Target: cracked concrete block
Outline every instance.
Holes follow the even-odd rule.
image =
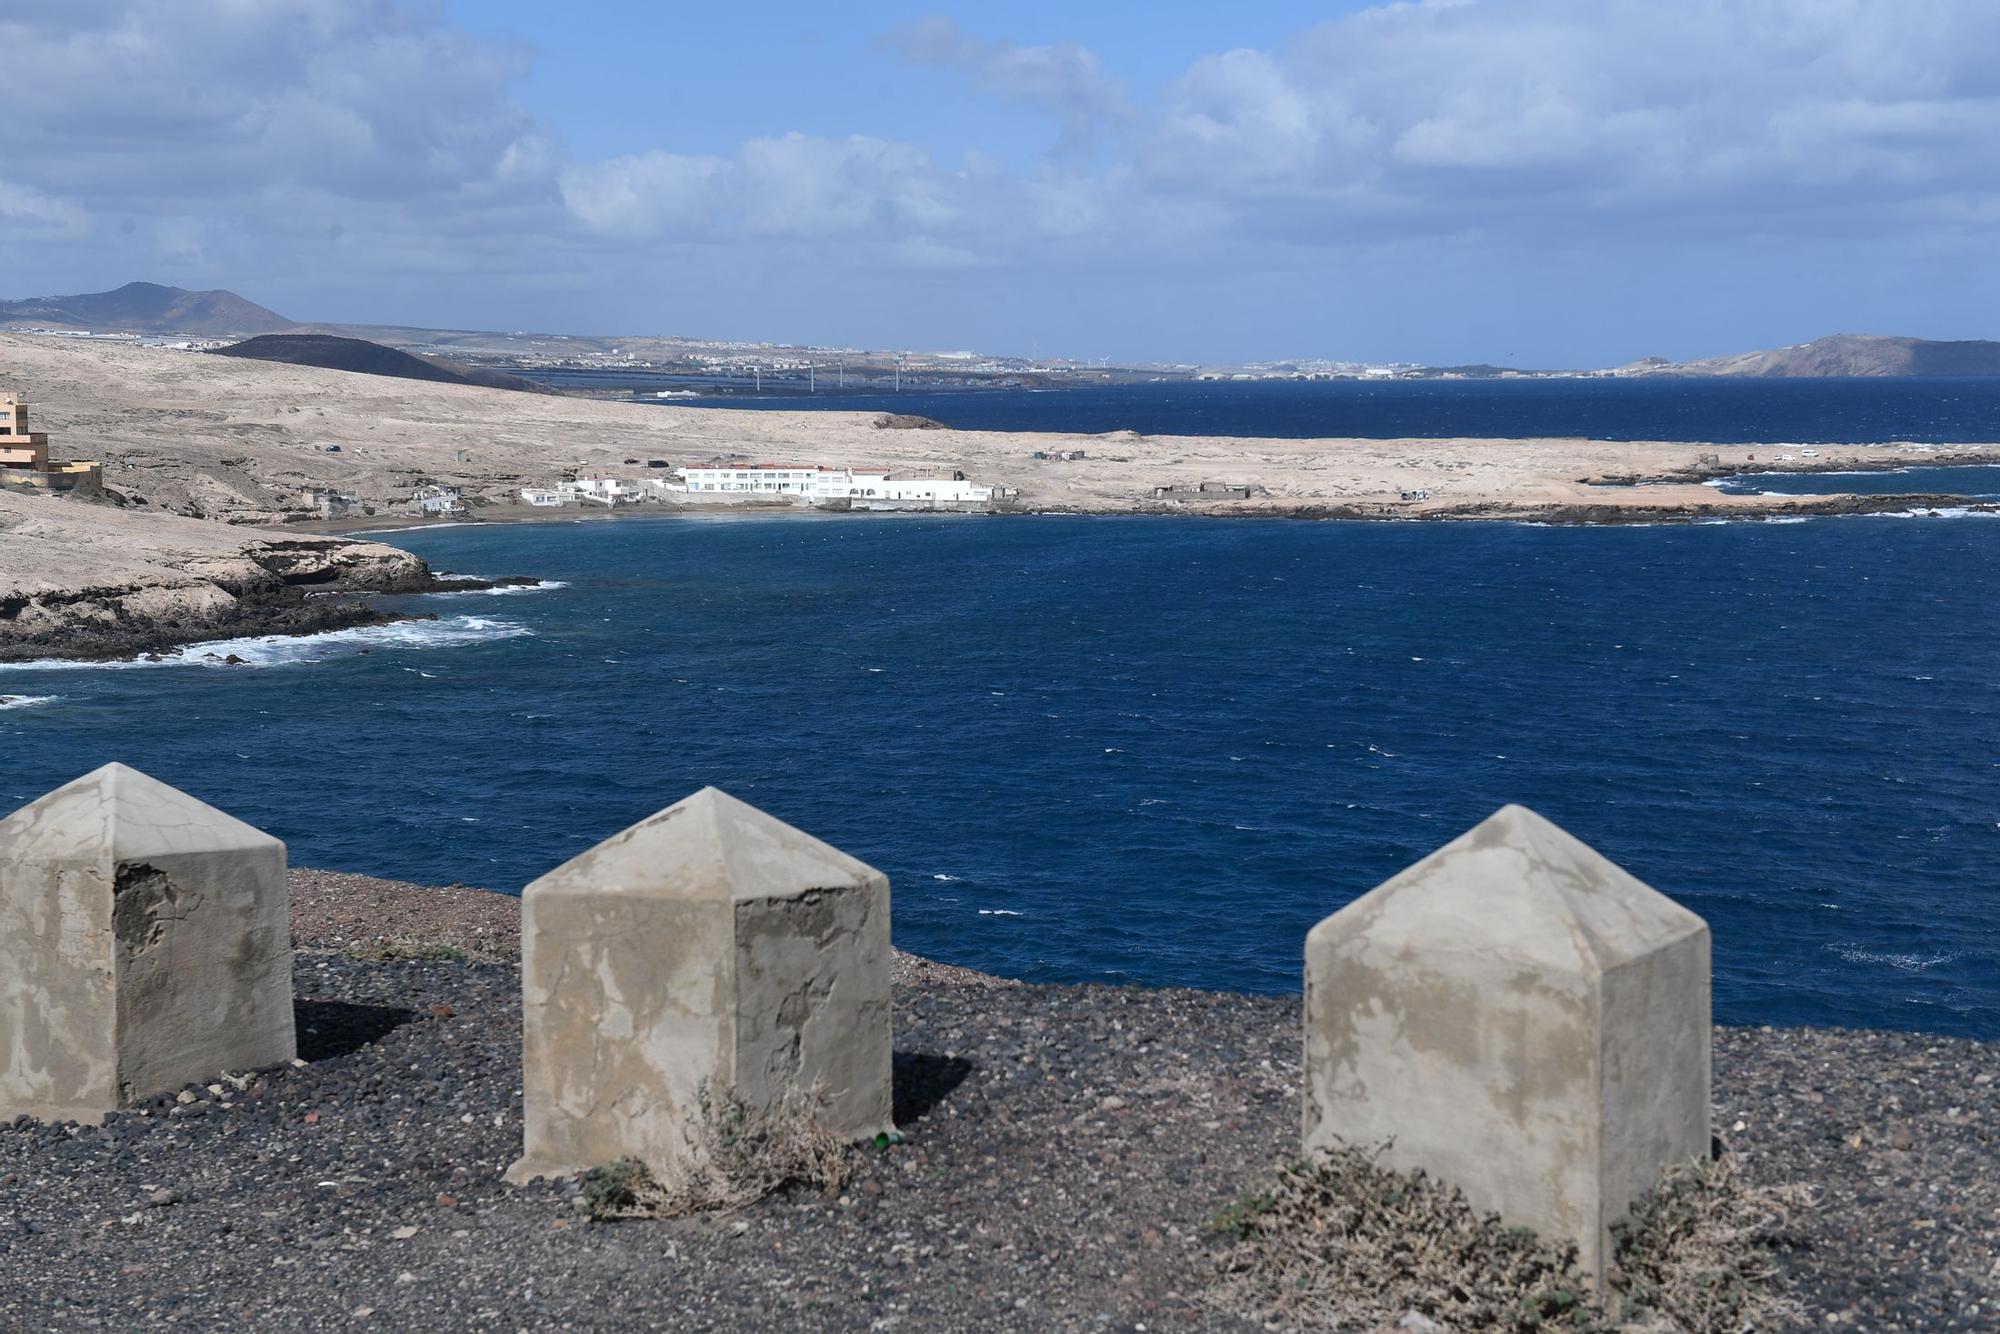
[[[661,1169],[686,1152],[685,1130],[704,1086],[731,1091],[753,1109],[775,1108],[789,1092],[821,1090],[828,1130],[858,1139],[892,1129],[889,881],[879,871],[720,791],[708,787],[614,836],[527,886],[522,899],[525,1155],[508,1173],[510,1180],[569,1174],[629,1156]]]
[[[1602,1279],[1610,1227],[1671,1166],[1710,1152],[1710,936],[1705,923],[1543,818],[1517,805],[1509,807],[1315,926],[1306,945],[1304,1142],[1307,1151],[1341,1142],[1365,1148],[1390,1140],[1384,1163],[1404,1171],[1420,1169],[1462,1189],[1472,1206],[1579,1245],[1583,1266]]]
[[[110,764],[61,787],[0,821],[0,1120],[19,1114],[95,1124],[120,1105],[230,1071],[282,1064],[295,1055],[286,852],[282,842],[120,763]]]

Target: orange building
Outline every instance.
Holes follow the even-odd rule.
[[[0,391],[0,467],[21,468],[42,472],[48,470],[47,437],[45,433],[31,432],[27,430],[27,410],[24,397],[16,393]]]
[[[14,392],[0,391],[0,486],[29,487],[48,492],[80,492],[97,495],[102,490],[102,465],[96,462],[53,462],[48,458],[47,434],[27,430],[27,410],[24,396]]]

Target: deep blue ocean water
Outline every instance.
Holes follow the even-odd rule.
[[[542,575],[560,588],[412,599],[442,621],[236,648],[257,666],[171,665],[0,671],[0,691],[38,701],[0,711],[0,805],[10,808],[111,758],[137,765],[287,839],[295,863],[510,890],[701,784],[717,784],[883,868],[894,878],[898,943],[929,955],[1019,977],[1295,990],[1309,925],[1510,801],[1529,804],[1708,918],[1715,930],[1716,1006],[1723,1021],[1885,1026],[2000,1037],[2000,527],[1987,518],[1870,518],[1605,529],[1178,519],[827,516],[454,527],[393,537],[448,570]]]
[[[675,406],[903,412],[927,416],[962,429],[1097,433],[1128,429],[1150,434],[1311,437],[1588,437],[1600,439],[1812,444],[1902,441],[1955,444],[2000,442],[2000,378],[1816,379],[1564,379],[1154,383],[1037,392],[960,390],[913,392],[731,394],[671,402]],[[599,373],[565,382],[651,390],[683,381]]]

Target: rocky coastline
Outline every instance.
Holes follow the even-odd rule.
[[[526,575],[497,579],[438,578],[421,558],[391,546],[346,535],[334,524],[313,532],[233,526],[63,502],[0,497],[0,540],[35,536],[9,517],[8,503],[62,510],[61,521],[84,515],[86,528],[108,514],[130,533],[127,547],[107,554],[106,569],[72,551],[59,564],[44,560],[39,581],[33,548],[9,546],[22,556],[0,572],[0,662],[119,660],[227,638],[307,635],[427,617],[376,606],[374,595],[473,591],[536,582]],[[1953,495],[1917,494],[1754,497],[1646,504],[1487,502],[1423,507],[1352,504],[1141,506],[1137,514],[1270,519],[1427,522],[1480,521],[1592,526],[1758,520],[1786,517],[2000,512],[2000,506]],[[189,538],[189,529],[201,529],[200,543],[153,560],[147,548],[162,539]],[[1075,514],[1101,511],[1060,506],[1015,506],[1013,514]],[[607,511],[563,516],[569,520],[632,517],[634,512]],[[635,517],[706,517],[710,511],[664,510]],[[76,524],[45,523],[53,534],[68,535]],[[798,510],[762,505],[756,513],[798,514]]]
[[[1507,522],[1565,526],[1618,526],[1884,514],[2000,513],[2000,504],[1943,492],[1902,494],[1851,494],[1741,497],[1717,501],[1664,500],[1642,505],[1622,503],[1503,501],[1413,507],[1363,503],[1331,504],[1303,503],[1248,505],[1142,506],[1129,512],[1150,515],[1198,516],[1215,518],[1395,522]],[[1081,515],[1101,512],[1071,507],[1017,509],[1017,513]],[[1619,484],[1633,486],[1662,480],[1647,478]]]
[[[373,595],[471,591],[534,581],[524,578],[490,580],[440,579],[420,557],[382,543],[252,530],[65,500],[0,494],[0,536],[8,560],[0,568],[0,662],[52,660],[101,661],[135,657],[208,641],[262,635],[307,635],[415,618],[420,614],[387,610],[373,603]]]
[[[1636,473],[1603,476],[1590,479],[1594,485],[1635,486],[1669,481],[1704,482],[1720,479],[1766,475],[1811,475],[1896,472],[1916,467],[1931,468],[1997,466],[1991,448],[1948,448],[1930,447],[1920,454],[1867,455],[1842,449],[1836,457],[1717,460],[1645,474]]]
[[[1421,516],[1427,519],[1508,521],[1568,526],[1606,526],[1714,521],[1752,521],[1791,517],[1857,516],[1883,514],[1939,515],[1946,511],[2000,513],[2000,506],[1959,495],[1934,493],[1770,497],[1771,504],[1717,503],[1666,504],[1644,507],[1589,504],[1515,505],[1467,505]]]
[[[853,1177],[836,1198],[795,1191],[732,1214],[664,1222],[593,1223],[574,1208],[568,1184],[505,1185],[500,1176],[520,1147],[518,900],[472,888],[429,889],[348,874],[293,872],[300,1062],[156,1098],[96,1129],[18,1122],[0,1126],[0,1328],[205,1326],[252,1315],[262,1327],[1135,1330],[1260,1328],[1213,1304],[1220,1214],[1264,1188],[1298,1144],[1300,1064],[1298,1000],[1168,989],[1025,985],[900,955],[895,980],[896,1117],[906,1143],[854,1152]],[[1803,1329],[1976,1330],[2000,1321],[2000,1186],[1990,1168],[2000,1144],[2000,1046],[1907,1033],[1721,1027],[1715,1035],[1716,1134],[1755,1181],[1809,1186],[1815,1203],[1792,1221],[1781,1256]]]

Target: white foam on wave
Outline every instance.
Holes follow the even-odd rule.
[[[1865,515],[1851,516],[1858,517],[1902,519],[1929,518],[1989,518],[2000,517],[2000,510],[1986,509],[1976,509],[1960,506],[1894,511],[1880,511]]]
[[[501,586],[491,588],[456,590],[437,590],[433,596],[476,596],[481,595],[494,596],[519,594],[554,590],[569,587],[567,581],[551,580],[541,580],[530,584]],[[438,578],[447,581],[471,581],[482,577],[471,575],[443,575]]]
[[[395,527],[365,530],[370,534],[398,533],[424,531],[435,529],[456,528],[475,526],[491,526],[483,521],[454,520],[434,523],[407,525]]]
[[[463,615],[435,621],[406,621],[299,636],[260,636],[199,642],[148,657],[101,662],[82,662],[56,659],[0,664],[0,671],[100,670],[172,667],[268,667],[314,663],[367,651],[403,649],[422,650],[454,647],[533,634],[528,628],[510,621]],[[241,660],[237,664],[225,661],[232,655]]]
[[[1871,951],[1858,946],[1842,945],[1830,945],[1826,947],[1834,952],[1845,962],[1860,964],[1882,964],[1901,971],[1921,973],[1937,965],[1954,961],[1959,956],[1947,953],[1931,955]]]
[[[0,711],[31,708],[56,702],[60,697],[51,695],[46,696],[0,695]]]
[[[483,594],[495,596],[528,593],[561,589],[570,586],[566,581],[554,580],[542,580],[532,584],[507,586],[480,590]]]
[[[1025,917],[1024,913],[1012,910],[996,909],[978,909],[979,915],[988,916],[1017,917]]]

